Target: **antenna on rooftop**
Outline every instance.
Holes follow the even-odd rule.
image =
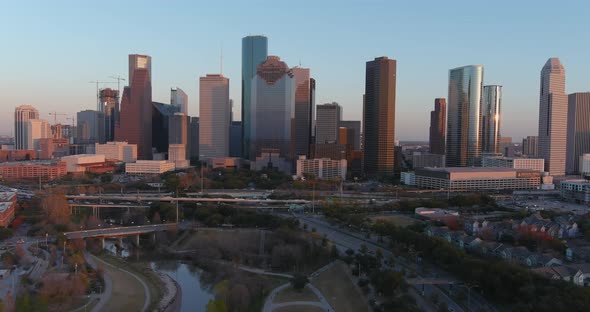
[[[221,42],[220,45],[220,74],[223,75],[223,46]]]

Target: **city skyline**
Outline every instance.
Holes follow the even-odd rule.
[[[5,53],[0,101],[5,109],[0,134],[13,134],[10,116],[14,107],[27,104],[40,108],[40,118],[50,119],[47,114],[52,110],[72,115],[81,110],[94,109],[96,97],[95,85],[87,83],[92,80],[107,80],[109,76],[127,73],[127,54],[142,53],[154,56],[154,101],[168,102],[170,89],[177,86],[186,91],[190,100],[189,115],[196,116],[198,111],[198,76],[220,71],[220,50],[223,45],[223,74],[231,80],[240,82],[241,38],[250,34],[262,34],[269,38],[269,51],[280,56],[289,64],[311,68],[318,83],[316,103],[339,102],[343,107],[345,120],[361,120],[364,60],[386,55],[398,60],[398,116],[403,116],[396,125],[397,140],[428,139],[428,115],[433,98],[446,96],[446,78],[448,70],[464,64],[483,64],[486,68],[486,83],[504,85],[502,135],[514,137],[514,141],[537,132],[538,92],[538,68],[550,57],[558,57],[568,69],[567,93],[588,91],[587,82],[584,77],[590,66],[585,57],[590,47],[584,42],[579,49],[567,49],[568,42],[583,35],[582,27],[571,27],[583,22],[575,17],[587,4],[565,4],[548,13],[541,4],[535,7],[517,6],[506,12],[500,4],[488,18],[469,18],[464,22],[442,20],[445,14],[454,9],[458,15],[478,8],[476,4],[444,8],[443,4],[431,3],[432,11],[424,12],[418,5],[406,4],[402,13],[393,13],[397,18],[384,21],[361,14],[357,27],[347,26],[346,19],[352,18],[362,4],[333,8],[335,14],[325,17],[333,26],[327,27],[315,19],[320,13],[293,7],[293,12],[310,14],[311,22],[300,30],[300,23],[291,22],[274,28],[279,18],[267,13],[267,19],[252,24],[263,15],[241,3],[226,5],[233,20],[232,27],[222,26],[212,32],[199,26],[212,20],[207,11],[221,9],[217,3],[203,9],[187,4],[185,12],[178,12],[179,5],[143,7],[127,21],[122,17],[132,8],[131,4],[117,4],[118,9],[105,14],[99,14],[111,7],[107,4],[82,4],[66,9],[58,5],[54,7],[41,3],[28,9],[17,3],[7,5],[14,14],[2,18],[3,23],[22,25],[28,22],[48,24],[47,38],[39,38],[36,27],[24,26],[18,35],[7,34],[6,45],[20,47]],[[117,33],[109,49],[96,49],[93,38],[111,30]],[[194,21],[185,21],[183,25],[167,16],[143,19],[158,16],[157,10],[172,10],[180,14],[193,14]],[[467,43],[455,38],[473,34],[470,45],[495,39],[498,44],[483,50],[465,49]],[[240,120],[241,86],[237,82],[231,86],[230,96],[234,101],[234,120]],[[97,23],[82,31],[63,32],[95,14]],[[170,41],[188,37],[200,39],[173,50],[168,49]],[[40,45],[47,45],[48,40],[77,42],[65,51],[63,44],[49,45],[40,53],[36,53]],[[141,19],[149,21],[150,36],[142,36],[147,31],[128,27]],[[542,40],[544,32],[561,34],[549,44]],[[273,4],[268,8],[270,13],[284,11],[284,4]],[[425,52],[424,46],[443,45],[435,54]],[[397,31],[404,24],[415,28],[406,34]],[[505,20],[503,24],[489,23],[491,16]],[[75,12],[73,19],[54,18]],[[554,22],[552,26],[542,22],[549,15]],[[391,10],[382,9],[374,12],[379,17]],[[333,36],[329,43],[322,43],[328,34]],[[475,36],[474,28],[487,36]],[[328,1],[317,8],[333,5]],[[462,27],[466,22],[474,25],[468,28]],[[35,70],[35,78],[26,73]],[[385,35],[388,40],[374,40]],[[382,3],[385,8],[394,4]],[[21,20],[14,20],[14,16],[21,16]],[[67,123],[63,117],[57,120]],[[116,84],[104,85],[113,88]]]

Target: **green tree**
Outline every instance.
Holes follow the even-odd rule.
[[[227,306],[223,300],[217,299],[211,299],[208,303],[206,307],[206,311],[209,312],[227,312],[228,310]]]

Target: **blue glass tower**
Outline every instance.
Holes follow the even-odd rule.
[[[241,117],[242,121],[242,137],[243,135],[242,144],[243,153],[242,157],[249,159],[250,155],[249,154],[251,137],[250,133],[251,123],[251,89],[252,79],[256,74],[258,65],[263,62],[266,61],[268,53],[268,39],[264,36],[257,35],[255,36],[247,36],[242,39],[242,113]]]

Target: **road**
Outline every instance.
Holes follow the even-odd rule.
[[[66,195],[67,200],[79,200],[84,201],[89,200],[134,201],[141,201],[150,202],[154,201],[177,202],[213,202],[236,203],[256,203],[277,204],[281,203],[286,204],[309,204],[311,201],[298,199],[277,200],[269,199],[254,199],[232,198],[201,198],[181,197],[161,196],[157,197],[136,195],[127,195]]]
[[[158,231],[164,231],[169,230],[178,226],[176,223],[170,223],[166,224],[158,224],[137,226],[119,227],[108,228],[87,230],[71,232],[64,232],[65,238],[70,239],[100,237],[132,235],[144,234]]]
[[[372,242],[362,238],[357,237],[352,233],[336,227],[317,219],[300,215],[296,215],[302,224],[308,224],[308,228],[315,228],[316,232],[325,235],[331,241],[335,243],[339,250],[343,252],[349,248],[357,252],[361,247],[364,244],[370,252],[376,252],[377,249],[381,249],[385,258],[391,257],[392,253],[388,250],[381,247]],[[450,298],[446,294],[436,287],[431,285],[424,285],[424,288],[420,285],[413,285],[417,291],[423,293],[425,298],[427,298],[434,293],[438,294],[440,300],[445,302],[447,306],[457,312],[464,311],[461,307]],[[419,296],[415,296],[417,294],[410,291],[410,295],[414,294],[415,299],[420,308],[426,311],[431,311],[432,309],[431,305]],[[396,267],[391,269],[402,270],[401,264],[396,261]]]

